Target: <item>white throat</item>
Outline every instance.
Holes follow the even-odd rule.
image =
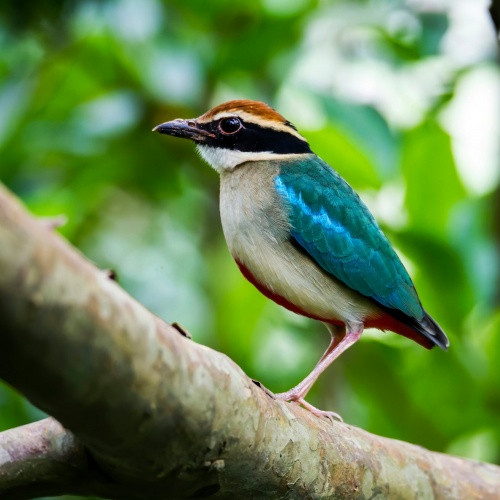
[[[302,154],[283,154],[271,152],[255,152],[243,151],[221,148],[199,144],[195,145],[201,157],[213,168],[220,173],[228,170],[232,170],[237,166],[248,161],[279,160],[293,159],[304,155]]]

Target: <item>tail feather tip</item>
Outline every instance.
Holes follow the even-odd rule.
[[[422,328],[422,333],[437,346],[446,351],[450,345],[449,340],[447,336],[442,329],[434,319],[426,312],[425,313],[424,317],[420,323],[420,325]]]

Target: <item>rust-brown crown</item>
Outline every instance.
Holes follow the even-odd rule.
[[[241,99],[239,100],[234,100],[223,103],[211,109],[199,117],[197,121],[206,122],[216,119],[221,115],[231,114],[241,112],[247,113],[256,118],[260,118],[267,121],[273,121],[284,124],[288,122],[282,115],[265,103],[246,99]]]

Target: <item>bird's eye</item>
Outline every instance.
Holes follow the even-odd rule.
[[[237,132],[242,126],[240,119],[236,117],[230,117],[228,118],[222,119],[219,124],[219,128],[222,133],[227,134],[233,134]]]

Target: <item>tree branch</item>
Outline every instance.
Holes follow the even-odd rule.
[[[30,217],[4,189],[0,189],[0,376],[72,431],[69,435],[54,423],[33,425],[53,425],[52,435],[72,443],[67,454],[56,446],[47,454],[36,452],[40,466],[58,456],[68,477],[75,478],[60,486],[58,493],[80,493],[86,478],[92,478],[85,493],[123,498],[188,498],[198,497],[231,498],[237,495],[247,498],[369,498],[376,494],[393,498],[407,497],[410,491],[422,497],[475,499],[495,498],[500,488],[500,469],[495,466],[434,453],[415,446],[369,434],[355,427],[318,418],[294,404],[277,401],[258,387],[228,357],[191,341],[145,309],[47,227]],[[0,434],[0,456],[19,456],[19,465],[28,454],[22,450],[48,440],[45,433],[35,431],[34,435],[20,429]],[[0,495],[13,494],[12,477],[16,459],[0,464]],[[13,453],[12,433],[18,433],[19,452]]]
[[[86,494],[90,494],[99,491],[104,495],[110,492],[106,488],[108,482],[93,466],[92,461],[74,435],[67,431],[56,421],[52,417],[37,422],[6,431],[0,433],[0,491],[2,499],[31,498],[35,496],[56,494],[66,490]]]

